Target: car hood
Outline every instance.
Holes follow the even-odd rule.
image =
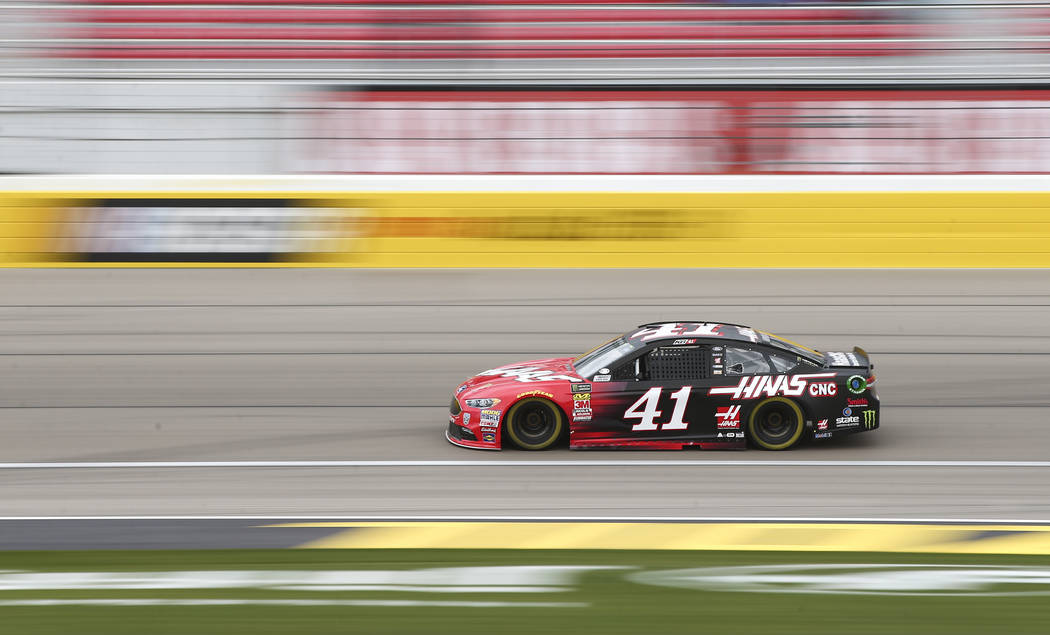
[[[481,372],[461,385],[456,393],[465,393],[477,388],[482,388],[537,386],[551,383],[580,382],[585,381],[578,376],[571,364],[572,357],[561,357],[520,362]]]

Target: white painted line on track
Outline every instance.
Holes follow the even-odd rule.
[[[102,462],[14,462],[0,463],[0,469],[115,469],[190,468],[319,468],[334,467],[367,468],[429,467],[570,467],[574,468],[593,467],[903,467],[1050,468],[1050,461],[945,460],[339,460],[335,461],[317,460],[291,461],[246,460],[242,461],[124,461]]]
[[[267,523],[278,521],[387,522],[559,522],[716,523],[848,523],[891,524],[953,524],[1050,525],[1050,518],[1008,519],[1002,518],[848,517],[780,517],[700,516],[481,516],[474,515],[446,516],[348,515],[143,515],[135,516],[123,515],[116,516],[0,516],[0,521],[142,521],[165,520],[194,520],[209,521],[240,520]]]
[[[243,606],[248,605],[271,606],[300,606],[304,607],[327,606],[362,607],[431,607],[486,608],[523,607],[534,608],[583,608],[591,606],[587,603],[575,602],[531,602],[485,601],[421,600],[394,600],[372,599],[345,600],[283,599],[225,599],[159,598],[115,598],[113,599],[34,599],[0,600],[0,607],[53,606]]]

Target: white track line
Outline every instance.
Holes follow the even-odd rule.
[[[871,467],[915,467],[1030,468],[1050,468],[1050,461],[948,460],[642,460],[584,460],[347,460],[335,461],[317,460],[295,461],[128,461],[98,462],[14,462],[0,463],[0,469],[115,469],[190,468],[325,468],[338,467],[361,468],[438,467],[567,467],[574,468],[597,467]]]
[[[332,606],[347,607],[442,607],[465,608],[499,608],[516,607],[539,608],[587,608],[590,604],[579,602],[533,602],[487,601],[425,600],[367,599],[350,600],[316,599],[267,599],[257,598],[245,599],[229,598],[225,599],[203,598],[146,598],[74,599],[51,598],[47,599],[30,599],[0,600],[0,607],[84,606],[124,606],[283,606],[306,607]]]
[[[132,521],[179,520],[222,521],[236,520],[268,523],[289,521],[374,522],[569,522],[622,523],[626,522],[645,523],[827,523],[912,524],[1050,525],[1050,519],[966,518],[854,517],[794,517],[684,516],[497,516],[486,515],[438,516],[413,515],[409,516],[385,515],[161,515],[116,515],[112,516],[20,516],[0,517],[0,521]]]

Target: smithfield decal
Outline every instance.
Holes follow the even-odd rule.
[[[521,382],[548,381],[553,380],[563,380],[573,382],[579,382],[583,380],[579,378],[566,375],[554,374],[553,371],[545,370],[540,370],[536,367],[513,367],[488,370],[477,374],[480,376],[496,376],[515,379],[515,380]]]
[[[800,396],[805,392],[810,381],[834,377],[835,373],[816,373],[818,374],[782,375],[759,375],[742,377],[736,386],[713,387],[709,389],[708,395],[729,395],[735,400],[756,398],[760,396]]]

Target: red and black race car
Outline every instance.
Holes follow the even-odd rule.
[[[567,435],[570,448],[709,449],[739,449],[750,443],[765,450],[786,450],[805,438],[824,439],[878,428],[880,415],[872,363],[866,353],[856,346],[852,352],[820,352],[752,328],[735,324],[700,322],[661,322],[642,325],[579,356],[528,361],[485,371],[459,386],[452,400],[447,438],[454,445],[479,449],[501,450],[505,438],[520,449],[541,450],[554,446]]]

